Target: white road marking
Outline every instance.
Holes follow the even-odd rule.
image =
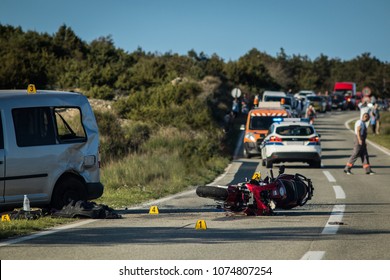
[[[336,199],[345,199],[346,197],[345,193],[342,188],[341,186],[337,185],[333,186],[333,188],[335,193]]]
[[[329,182],[336,182],[336,180],[331,174],[329,171],[323,171],[324,174],[327,178]]]
[[[64,226],[60,226],[52,229],[50,230],[39,232],[35,234],[30,235],[6,241],[0,243],[0,247],[8,246],[14,244],[33,239],[43,236],[44,236],[59,232],[63,230],[69,229],[77,227],[94,222],[97,219],[89,219],[81,222],[69,224]]]
[[[211,183],[207,184],[209,186],[214,186],[225,185],[225,184],[220,183],[224,181],[227,182],[231,182],[233,179],[235,175],[241,166],[242,164],[242,162],[234,161],[230,164],[229,164],[224,173],[219,176]]]
[[[309,251],[305,253],[305,255],[300,259],[303,260],[320,260],[324,257],[325,253],[325,251]]]
[[[342,204],[340,205],[335,205],[329,218],[327,223],[322,232],[322,234],[330,235],[331,234],[336,234],[342,221],[346,205]]]

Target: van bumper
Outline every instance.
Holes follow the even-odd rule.
[[[103,184],[101,182],[97,182],[95,183],[88,183],[86,184],[87,188],[87,199],[89,200],[96,199],[102,196],[104,188]]]

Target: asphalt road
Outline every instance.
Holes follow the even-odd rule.
[[[263,260],[289,260],[312,259],[339,260],[390,260],[390,153],[369,145],[368,150],[375,175],[365,175],[360,161],[353,170],[354,175],[343,174],[343,168],[352,151],[353,135],[344,125],[347,120],[358,117],[358,112],[334,112],[320,115],[315,124],[316,128],[321,134],[323,152],[322,157],[323,168],[313,169],[302,163],[286,164],[286,173],[300,173],[312,179],[315,188],[314,197],[305,206],[286,211],[278,211],[276,216],[251,217],[229,214],[216,208],[214,200],[196,197],[194,187],[180,194],[124,211],[122,220],[86,220],[35,235],[0,243],[0,259],[33,260],[81,260],[142,260],[146,259],[161,260],[234,260],[238,259]],[[227,169],[225,174],[212,183],[222,185],[240,182],[257,170],[264,174],[268,171],[261,165],[259,158],[245,159],[237,157]],[[196,230],[195,226],[198,220],[205,220],[207,230]],[[159,214],[153,215],[149,214],[149,208],[152,204],[158,206]],[[273,167],[276,174],[278,164]]]

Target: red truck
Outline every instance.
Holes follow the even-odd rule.
[[[345,96],[344,97],[346,106],[345,107],[351,110],[355,110],[356,108],[356,84],[353,82],[336,82],[334,86],[333,94],[337,94]]]

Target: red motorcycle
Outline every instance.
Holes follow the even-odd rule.
[[[279,169],[279,174],[275,179],[272,170],[270,170],[270,175],[261,180],[261,174],[258,172],[255,173],[251,180],[235,185],[230,185],[226,187],[208,186],[199,186],[196,190],[197,196],[202,197],[211,198],[223,202],[223,207],[226,211],[237,212],[241,212],[247,215],[272,215],[275,208],[288,209],[305,205],[307,201],[312,198],[314,189],[311,180],[302,175],[297,173],[294,175],[284,173],[285,168],[282,165]]]

